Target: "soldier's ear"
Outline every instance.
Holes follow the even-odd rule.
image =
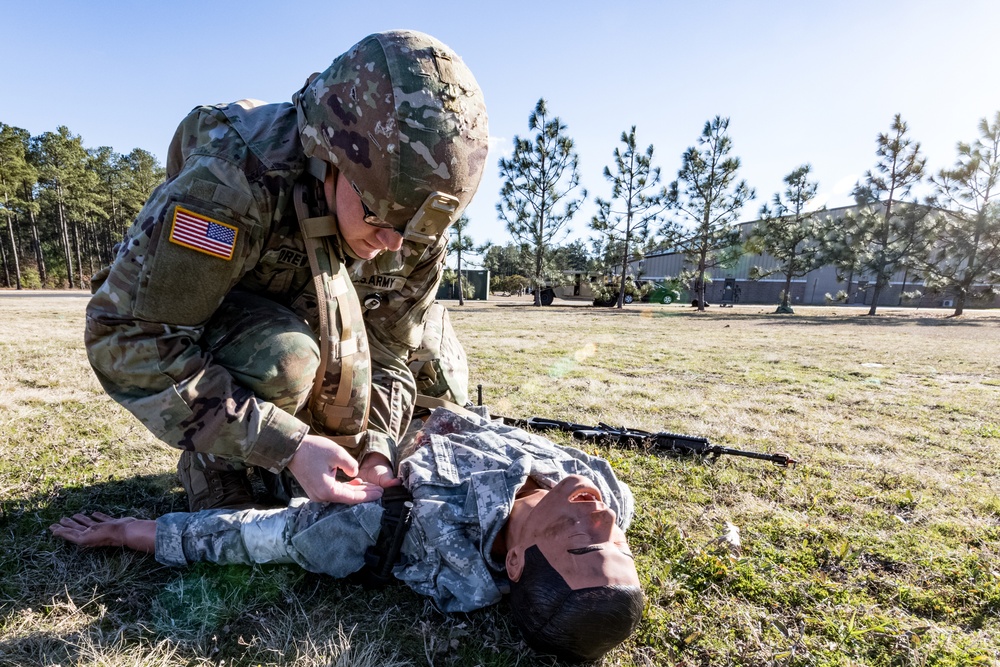
[[[510,580],[515,582],[519,581],[523,570],[524,560],[524,549],[520,546],[515,546],[507,550],[505,562],[507,575]]]

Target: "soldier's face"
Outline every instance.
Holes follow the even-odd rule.
[[[516,581],[521,574],[517,562],[511,564],[512,551],[516,562],[518,549],[525,550],[534,543],[556,571],[561,574],[571,589],[618,584],[623,585],[639,585],[638,577],[628,543],[623,531],[615,524],[616,514],[603,503],[600,491],[585,477],[573,475],[563,480],[550,490],[538,489],[520,497],[522,504],[515,531],[508,536],[508,574]]]
[[[338,223],[341,234],[356,256],[362,259],[369,260],[385,250],[395,251],[400,249],[403,237],[393,229],[371,225],[365,222],[365,211],[360,197],[354,190],[345,176],[337,171],[335,178],[332,169],[325,186],[328,203],[335,201]],[[336,177],[336,188],[332,187]]]

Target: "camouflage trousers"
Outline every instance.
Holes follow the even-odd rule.
[[[212,356],[213,362],[225,368],[239,384],[250,390],[258,397],[293,415],[307,408],[320,358],[318,338],[305,321],[290,309],[259,295],[234,290],[227,296],[205,327],[199,344]],[[256,505],[284,504],[299,486],[288,472],[276,475],[265,470],[249,469],[242,462],[215,457],[209,454],[184,451],[178,464],[178,477],[188,494],[191,510]]]

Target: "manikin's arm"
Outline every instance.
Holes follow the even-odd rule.
[[[124,547],[138,551],[155,554],[156,560],[166,565],[181,566],[196,562],[213,562],[221,565],[279,563],[295,563],[307,570],[337,577],[347,576],[363,567],[365,550],[374,544],[380,528],[382,508],[379,503],[340,504],[306,503],[283,508],[236,510],[208,510],[194,513],[180,512],[166,514],[153,521],[129,517],[117,518],[97,512],[68,517],[49,527],[55,536],[84,547]]]
[[[120,546],[142,552],[153,553],[155,548],[156,522],[152,520],[142,520],[131,517],[115,518],[95,511],[92,515],[79,514],[61,519],[59,523],[50,526],[50,531],[56,536],[78,545],[86,547]]]

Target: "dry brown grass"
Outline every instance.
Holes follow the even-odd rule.
[[[607,665],[995,665],[1000,638],[1000,416],[1000,313],[974,311],[956,320],[942,311],[883,310],[870,319],[860,309],[799,307],[794,316],[774,316],[767,307],[747,306],[697,313],[684,306],[632,306],[622,312],[558,300],[553,308],[533,309],[527,299],[500,299],[489,303],[449,304],[456,329],[467,347],[473,375],[496,413],[524,417],[534,415],[705,435],[718,444],[790,453],[803,463],[788,471],[750,460],[721,460],[714,464],[591,447],[609,459],[636,491],[639,508],[630,536],[648,598],[645,622],[636,637],[606,660]],[[43,528],[55,518],[83,507],[150,517],[183,506],[172,472],[175,456],[104,395],[87,364],[82,345],[84,297],[62,294],[22,296],[2,293],[0,305],[0,665],[375,665],[535,664],[499,608],[449,619],[403,588],[374,593],[288,568],[162,568],[150,558],[116,551],[81,552],[50,539]],[[741,529],[744,549],[737,555],[718,550],[713,541],[728,520]]]

